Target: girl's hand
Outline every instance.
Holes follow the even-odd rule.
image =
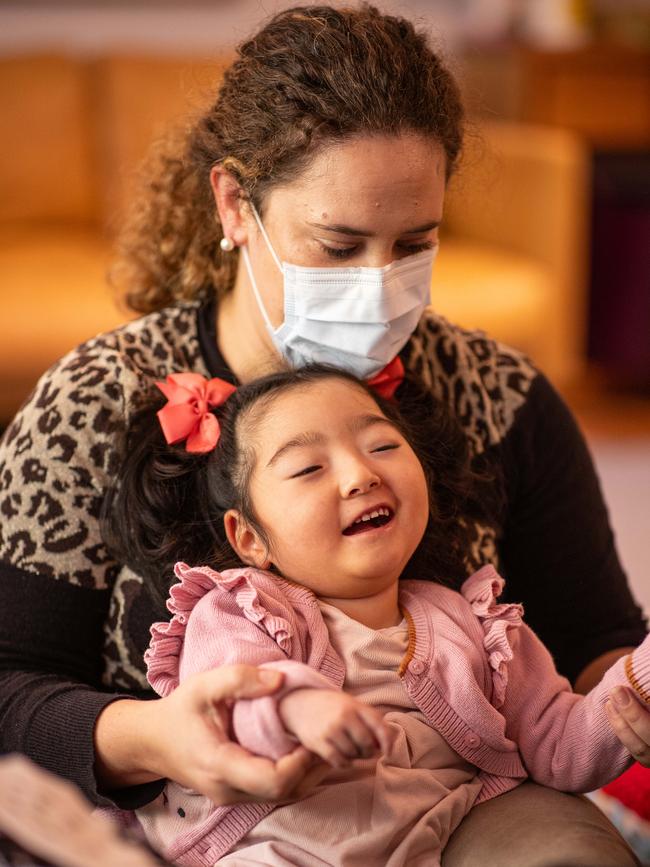
[[[609,723],[615,734],[621,742],[641,765],[650,768],[650,708],[644,706],[635,697],[632,691],[624,687],[618,687],[612,692],[611,699],[605,705]]]
[[[287,730],[294,734],[303,746],[334,767],[344,767],[354,759],[370,757],[378,751],[387,752],[392,744],[392,732],[377,710],[344,693],[333,690],[308,688],[295,690],[281,700],[279,710],[280,716]]]
[[[311,763],[311,758],[305,749],[299,748],[276,762],[252,755],[229,738],[230,706],[235,699],[256,697],[272,693],[282,682],[281,673],[262,671],[250,666],[227,666],[191,677],[169,696],[151,704],[155,706],[155,724],[151,732],[152,766],[160,775],[203,794],[219,805],[249,801],[285,800],[299,784]]]
[[[208,797],[218,806],[247,801],[275,801],[288,799],[300,784],[314,758],[302,747],[276,761],[252,755],[230,739],[230,706],[236,699],[257,697],[273,693],[282,683],[282,673],[260,670],[246,664],[223,667],[192,676],[167,697],[151,701],[120,700],[106,707],[99,716],[95,729],[96,773],[105,793],[113,789],[166,777]]]

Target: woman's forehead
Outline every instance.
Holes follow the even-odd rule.
[[[392,220],[401,219],[404,223],[403,232],[423,223],[441,220],[445,185],[445,159],[443,150],[434,140],[412,135],[395,136],[367,136],[328,146],[319,152],[303,174],[292,182],[271,192],[267,205],[271,216],[275,209],[307,219],[348,225],[350,220],[367,220],[375,210],[383,216],[389,207]]]

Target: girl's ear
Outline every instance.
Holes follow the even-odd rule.
[[[224,516],[224,528],[229,543],[242,562],[265,570],[270,564],[270,560],[266,546],[254,529],[249,526],[237,510],[229,509]]]

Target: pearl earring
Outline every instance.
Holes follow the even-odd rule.
[[[222,251],[227,252],[232,252],[235,247],[233,240],[227,237],[223,237],[220,241],[220,247]]]

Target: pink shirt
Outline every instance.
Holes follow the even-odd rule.
[[[426,723],[442,736],[452,752],[477,769],[475,779],[481,784],[476,804],[515,787],[528,776],[542,784],[569,791],[591,791],[619,775],[632,759],[610,730],[603,707],[613,686],[626,683],[622,659],[609,669],[600,684],[585,697],[572,693],[568,681],[556,673],[550,654],[521,619],[521,606],[496,604],[504,583],[492,566],[486,566],[465,581],[460,593],[430,582],[407,581],[400,584],[400,601],[409,625],[408,646],[398,670],[403,689]],[[168,604],[173,616],[169,623],[154,624],[147,658],[149,682],[160,695],[167,695],[187,676],[223,664],[241,662],[281,669],[286,675],[282,689],[272,696],[236,703],[232,717],[236,739],[250,751],[276,758],[295,746],[295,741],[283,728],[277,709],[277,701],[292,689],[306,685],[342,689],[346,674],[344,664],[332,643],[316,597],[311,592],[271,574],[252,569],[236,569],[219,574],[206,567],[191,568],[179,563],[175,570],[182,583],[173,586]],[[274,804],[241,804],[220,808],[170,782],[165,793],[166,809],[137,811],[146,833],[159,843],[164,837],[166,857],[181,864],[212,865],[274,809]],[[643,688],[650,687],[650,637],[633,654],[634,673]],[[195,807],[190,824],[184,805],[191,799]]]
[[[311,867],[362,864],[366,867],[433,866],[440,863],[440,854],[451,834],[473,805],[481,789],[476,767],[454,752],[414,704],[397,672],[408,649],[408,624],[374,630],[354,620],[336,608],[321,601],[320,605],[333,646],[345,664],[344,691],[380,710],[394,738],[390,751],[378,757],[356,761],[348,768],[334,770],[301,801],[276,808],[256,826],[218,863],[224,867],[262,864],[266,867],[285,867],[288,863]]]

